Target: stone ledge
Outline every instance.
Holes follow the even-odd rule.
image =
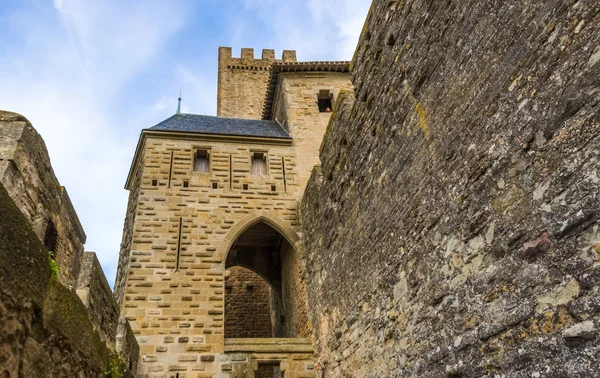
[[[225,352],[243,352],[266,353],[313,353],[313,347],[310,340],[302,338],[229,338],[225,340]]]

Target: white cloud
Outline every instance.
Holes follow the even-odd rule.
[[[20,28],[24,43],[6,51],[0,61],[0,73],[3,89],[0,93],[0,103],[3,109],[19,112],[27,117],[45,140],[58,178],[68,191],[88,236],[86,250],[96,251],[111,285],[114,279],[128,194],[123,188],[142,121],[147,114],[134,121],[119,117],[121,105],[118,101],[124,87],[155,58],[169,40],[184,24],[187,12],[183,6],[159,1],[130,2],[112,1],[54,0],[52,4],[60,23],[56,25],[45,13]]]
[[[60,10],[62,7],[64,3],[64,0],[53,0],[53,4],[55,8],[55,9]]]
[[[249,9],[258,13],[266,25],[272,28],[272,38],[273,43],[286,49],[296,49],[300,60],[351,60],[365,19],[371,2],[370,0],[301,0],[273,2],[269,0],[245,0],[244,3]],[[240,18],[238,26],[249,28],[252,26],[244,23]],[[243,36],[247,33],[240,28],[239,35]]]

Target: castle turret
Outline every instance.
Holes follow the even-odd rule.
[[[241,48],[241,58],[232,58],[232,47],[220,47],[218,58],[218,75],[217,112],[218,116],[254,119],[261,119],[270,72],[273,63],[281,60],[275,59],[275,51],[271,49],[263,49],[261,59],[254,59],[254,48]],[[296,62],[296,54],[295,50],[283,50],[282,61],[287,62]]]

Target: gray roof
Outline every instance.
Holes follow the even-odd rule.
[[[241,119],[182,113],[173,115],[173,116],[146,130],[153,131],[160,131],[179,132],[222,135],[272,138],[287,139],[291,139],[290,135],[277,123],[273,121]]]

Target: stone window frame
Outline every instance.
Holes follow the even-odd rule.
[[[325,88],[323,89],[319,89],[317,93],[317,107],[320,114],[323,113],[329,114],[333,111],[334,97],[334,90],[330,88]],[[329,106],[330,112],[326,112],[325,110],[321,110],[321,106],[320,101],[322,100],[328,100],[329,102]],[[327,107],[326,105],[323,106]]]
[[[269,166],[269,154],[268,150],[264,149],[251,149],[250,151],[250,155],[249,160],[250,166],[249,173],[250,171],[250,176],[257,176],[261,177],[268,176],[270,171]],[[256,174],[252,173],[252,162],[254,158],[254,155],[258,153],[259,154],[263,154],[263,159],[265,163],[265,173],[263,174]]]
[[[210,147],[204,146],[193,146],[192,149],[192,159],[191,157],[192,165],[192,174],[205,175],[211,175],[213,166],[212,161],[212,150]],[[194,169],[197,151],[201,151],[199,150],[204,150],[207,152],[208,162],[208,171],[205,172],[201,171],[197,171]]]

